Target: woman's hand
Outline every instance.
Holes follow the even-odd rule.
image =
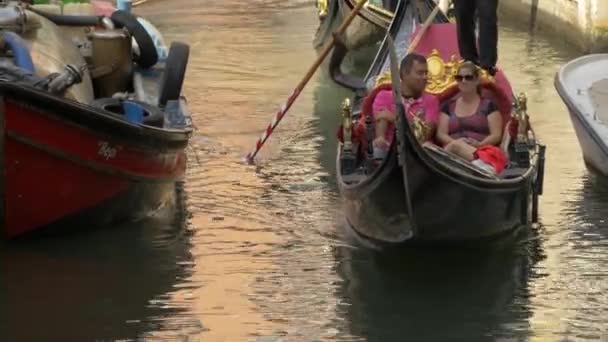
[[[475,139],[471,138],[464,138],[466,143],[474,147],[479,147],[481,145],[480,142]]]

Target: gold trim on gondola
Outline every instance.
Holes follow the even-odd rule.
[[[352,148],[351,136],[352,122],[352,106],[349,98],[345,98],[342,103],[342,125],[343,133],[344,149],[350,151]]]
[[[516,139],[518,143],[528,143],[528,138],[527,134],[528,130],[528,121],[529,117],[527,111],[527,98],[526,94],[522,92],[516,97],[515,101],[516,107],[515,105],[516,110],[512,113],[512,117],[518,121],[518,129]]]
[[[459,65],[464,61],[458,58],[453,54],[448,61],[444,61],[437,49],[433,49],[427,57],[428,71],[428,80],[426,90],[429,93],[435,95],[440,94],[457,84],[455,78]],[[390,74],[389,70],[379,75],[376,79],[375,86],[391,82]],[[482,82],[493,82],[496,80],[485,70],[480,68],[480,75]]]
[[[318,16],[320,20],[324,19],[327,16],[328,12],[328,0],[317,0],[316,5],[316,6],[318,10]]]

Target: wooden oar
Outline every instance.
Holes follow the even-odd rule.
[[[147,2],[151,0],[139,0],[134,2],[133,1],[132,7],[136,7],[143,4],[147,3]]]
[[[251,163],[261,148],[272,133],[278,124],[285,115],[310,79],[326,57],[335,44],[335,38],[332,36],[331,40],[325,47],[317,59],[300,82],[284,104],[275,115],[272,121],[267,127],[263,134],[256,143],[255,149],[246,156],[246,161]],[[341,25],[336,32],[338,36],[341,36],[361,9],[367,2],[367,0],[360,0],[357,5]]]
[[[408,48],[406,54],[408,54],[412,52],[417,46],[428,28],[437,15],[440,9],[439,6],[436,5],[432,12],[429,15],[423,24],[421,29]]]
[[[393,97],[394,104],[396,109],[397,121],[397,133],[401,139],[398,139],[400,149],[404,152],[407,145],[404,139],[406,134],[411,135],[411,131],[405,132],[405,130],[410,130],[409,122],[407,121],[405,109],[401,98],[401,86],[400,82],[397,55],[392,37],[389,34],[388,38],[389,56]],[[399,153],[399,162],[402,168],[403,179],[405,190],[405,198],[410,218],[412,237],[418,233],[418,227],[416,222],[411,199],[412,194],[406,165],[407,164],[406,157],[407,153]],[[406,54],[411,53],[417,46],[436,16],[439,11],[439,6],[436,5],[423,24],[421,29],[408,48]]]

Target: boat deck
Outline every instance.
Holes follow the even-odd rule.
[[[604,125],[608,125],[608,79],[604,79],[594,82],[589,90],[589,94],[592,101],[593,106],[595,114],[594,117],[597,120],[601,121]]]

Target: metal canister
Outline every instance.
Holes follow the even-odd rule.
[[[131,81],[133,70],[133,66],[131,48],[131,37],[124,29],[117,29],[115,30],[97,30],[90,33],[90,37],[92,46],[91,63],[93,67],[92,72],[93,81],[96,97],[109,97],[118,92],[124,92],[128,90],[129,82]]]

